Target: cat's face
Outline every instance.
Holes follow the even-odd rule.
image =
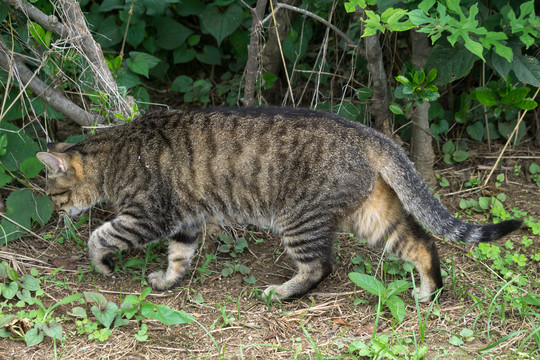
[[[97,202],[95,191],[88,183],[86,174],[81,157],[77,154],[68,151],[62,152],[68,148],[68,144],[52,144],[47,146],[51,152],[40,152],[36,154],[37,158],[47,167],[48,173],[47,192],[53,202],[56,211],[66,212],[69,215],[76,215],[88,209]]]

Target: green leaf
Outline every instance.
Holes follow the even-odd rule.
[[[118,306],[112,302],[108,302],[105,307],[101,309],[96,306],[91,306],[91,312],[95,315],[97,319],[105,328],[109,328],[116,316],[118,311]]]
[[[139,297],[142,300],[149,296],[151,294],[152,290],[152,288],[150,287],[146,287],[141,293]]]
[[[4,121],[0,123],[0,134],[5,135],[6,153],[2,156],[0,156],[0,161],[5,169],[12,172],[17,171],[23,162],[27,159],[35,156],[35,155],[40,149],[36,142],[20,129],[13,125]]]
[[[391,104],[390,106],[389,104],[389,108],[391,112],[397,115],[405,115],[405,113],[399,105],[395,104]]]
[[[143,41],[145,37],[145,33],[146,21],[140,21],[134,24],[130,24],[127,34],[126,38],[126,42],[130,45],[135,48],[139,46]],[[126,33],[125,32],[126,23],[122,23],[122,33]]]
[[[180,47],[193,32],[193,31],[184,26],[175,20],[171,18],[167,17],[153,17],[153,23],[157,30],[157,34],[156,41],[157,45],[163,49],[168,50],[172,50]]]
[[[365,290],[374,295],[381,297],[383,296],[386,289],[384,285],[377,279],[373,276],[354,272],[348,274],[351,281]]]
[[[475,140],[481,142],[482,141],[484,136],[485,130],[483,123],[480,121],[476,121],[476,122],[472,124],[467,126],[466,130],[469,135],[470,136]]]
[[[75,307],[67,314],[74,317],[84,318],[87,318],[87,314],[85,309],[81,307]]]
[[[32,275],[26,274],[28,275],[23,275],[19,280],[21,287],[28,290],[29,291],[34,291],[34,292],[40,289],[39,281],[34,277]]]
[[[34,178],[35,177],[40,173],[44,166],[36,157],[30,157],[23,161],[20,166],[19,169],[28,179]]]
[[[170,308],[166,305],[159,304],[155,304],[147,302],[142,305],[141,314],[146,318],[150,318],[155,319],[161,322],[166,325],[172,325],[190,323],[194,321],[194,317],[181,310],[175,310]]]
[[[182,0],[181,5],[182,6],[177,6],[175,10],[180,16],[185,17],[192,15],[196,15],[198,16],[204,12],[205,8],[205,4],[198,0]]]
[[[449,342],[451,345],[458,346],[458,347],[464,344],[464,342],[458,337],[454,335],[450,338]]]
[[[27,346],[30,347],[39,344],[43,341],[44,337],[44,332],[37,329],[33,328],[26,332],[25,337],[25,341]]]
[[[345,1],[344,5],[346,12],[351,13],[356,11],[357,6],[363,9],[367,6],[365,0],[350,0],[346,2]]]
[[[526,97],[530,90],[530,88],[526,87],[522,87],[518,88],[514,88],[504,96],[502,97],[501,102],[504,105],[512,104],[516,104],[523,100]]]
[[[452,159],[457,162],[461,162],[466,160],[469,156],[469,153],[465,151],[461,150],[456,150],[452,155]]]
[[[410,285],[409,281],[403,280],[396,280],[388,285],[387,292],[387,296],[394,295],[396,295],[405,291],[409,289]]]
[[[98,10],[98,11],[103,12],[108,12],[112,10],[119,10],[124,8],[124,1],[122,0],[104,0],[101,4]]]
[[[469,74],[476,60],[473,54],[457,44],[455,48],[449,48],[438,45],[435,45],[429,55],[425,68],[427,70],[437,69],[437,76],[433,82],[436,85],[450,83]],[[430,78],[429,73],[427,78]]]
[[[129,320],[121,316],[123,315],[119,313],[115,318],[114,325],[113,323],[113,328],[116,329],[122,326],[129,325]]]
[[[387,305],[395,319],[400,323],[403,322],[405,316],[406,310],[405,304],[402,299],[394,295],[393,295],[386,299],[385,305],[386,304]]]
[[[49,221],[52,214],[52,203],[49,198],[41,196],[35,197],[31,190],[27,189],[13,191],[6,199],[6,212],[4,216],[14,221],[12,222],[6,219],[2,219],[0,223],[2,230],[0,230],[0,241],[2,242],[14,240],[27,233],[24,228],[31,229],[31,221],[34,220],[42,226]],[[14,224],[15,221],[18,225]]]
[[[122,40],[123,34],[120,30],[120,27],[117,23],[117,19],[115,15],[111,15],[99,22],[98,26],[98,30],[95,36],[96,41],[104,48],[109,48],[115,45],[120,43]]]
[[[95,304],[100,308],[102,308],[106,306],[107,302],[106,298],[101,294],[100,293],[92,292],[83,292],[84,297],[87,302]]]
[[[219,47],[224,39],[231,34],[241,25],[243,18],[243,11],[241,7],[235,3],[233,3],[223,12],[218,6],[206,6],[205,10],[201,16],[201,25],[216,39]]]
[[[436,2],[436,0],[424,0],[419,4],[418,5],[418,9],[421,9],[425,14],[429,16],[429,11],[433,6]]]
[[[536,87],[540,87],[540,61],[533,57],[520,54],[514,54],[514,59],[512,62],[512,69],[520,81],[526,84],[530,84]]]
[[[525,99],[515,104],[515,106],[523,110],[531,110],[535,109],[538,105],[539,104],[535,101],[531,99]]]
[[[221,55],[219,49],[213,46],[206,45],[203,47],[203,51],[202,53],[198,53],[197,52],[196,57],[200,62],[211,65],[221,65]]]
[[[54,321],[51,321],[49,325],[43,325],[42,329],[45,334],[51,338],[63,341],[64,339],[62,335],[63,334],[63,330],[61,326],[57,321],[53,320]]]
[[[442,150],[444,154],[451,154],[455,152],[455,145],[453,141],[448,141],[443,145]]]
[[[486,89],[478,88],[477,88],[475,92],[476,97],[479,102],[486,106],[494,106],[498,104],[498,103],[491,91]]]
[[[478,202],[479,206],[484,210],[490,209],[489,208],[491,204],[491,198],[489,197],[479,197]]]
[[[396,81],[397,81],[405,85],[411,83],[409,79],[406,77],[402,75],[399,75],[395,77]]]
[[[126,59],[126,63],[129,69],[135,73],[138,74],[142,75],[148,78],[149,73],[148,75],[149,68],[147,63],[144,58],[140,57],[135,57],[137,58],[130,58]]]
[[[16,294],[19,289],[18,283],[13,281],[7,285],[3,283],[0,283],[0,292],[2,296],[6,299],[10,299],[14,298]]]

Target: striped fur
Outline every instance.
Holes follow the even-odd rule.
[[[105,223],[90,235],[89,256],[98,271],[107,275],[113,271],[112,253],[132,247],[140,247],[164,237],[169,237],[168,270],[151,274],[148,279],[153,289],[162,290],[177,286],[188,269],[196,247],[196,240],[203,223],[211,218],[227,223],[253,223],[270,227],[282,237],[287,253],[297,263],[298,273],[282,285],[269,286],[265,294],[275,300],[300,297],[319,283],[332,271],[333,234],[339,229],[352,231],[376,246],[386,245],[388,250],[412,262],[420,273],[421,283],[418,296],[426,300],[443,285],[434,240],[424,232],[420,224],[447,238],[471,243],[496,239],[519,227],[519,221],[509,221],[487,226],[470,225],[452,217],[430,193],[401,149],[382,134],[334,115],[308,110],[276,108],[250,108],[157,112],[143,116],[124,126],[105,131],[75,145],[51,144],[48,153],[38,153],[38,157],[48,168],[48,190],[57,209],[75,215],[104,200],[116,206],[117,217]]]

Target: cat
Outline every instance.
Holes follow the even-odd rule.
[[[436,244],[421,225],[451,240],[473,243],[495,240],[520,227],[522,221],[510,220],[488,225],[471,225],[453,217],[430,192],[401,148],[386,136],[373,129],[332,114],[306,109],[260,107],[232,109],[211,109],[184,111],[166,110],[146,114],[125,125],[101,132],[77,144],[55,143],[47,145],[49,152],[38,152],[37,157],[48,169],[47,190],[57,210],[76,215],[105,200],[115,206],[118,216],[98,227],[91,235],[88,243],[89,257],[98,272],[110,276],[114,268],[112,253],[134,247],[142,247],[161,238],[168,237],[168,269],[149,274],[148,281],[153,289],[161,291],[176,288],[189,267],[203,223],[212,218],[224,223],[249,223],[267,226],[280,236],[287,253],[297,266],[297,274],[281,285],[271,285],[265,289],[264,296],[273,300],[285,300],[300,297],[318,285],[332,270],[334,232],[339,230],[353,233],[374,246],[387,246],[385,250],[413,263],[420,275],[420,286],[415,295],[421,301],[430,301],[443,284]]]

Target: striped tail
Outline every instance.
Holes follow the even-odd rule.
[[[376,146],[379,151],[370,155],[370,159],[378,172],[384,180],[396,193],[406,211],[415,217],[418,222],[435,233],[454,241],[461,241],[467,243],[476,243],[496,240],[521,227],[522,220],[507,220],[496,224],[482,225],[468,224],[452,216],[446,209],[429,191],[427,187],[418,174],[413,164],[399,146],[390,140],[380,138]]]

